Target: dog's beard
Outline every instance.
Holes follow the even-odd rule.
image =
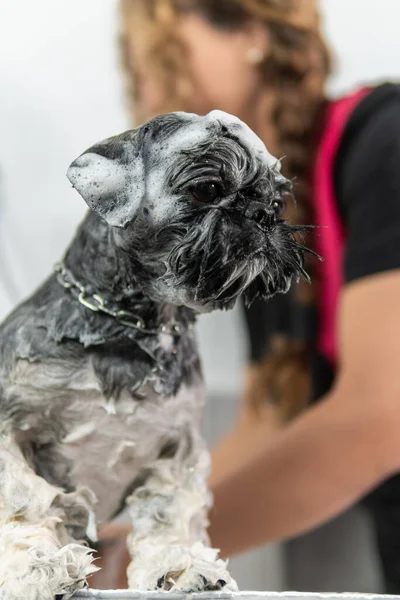
[[[261,232],[250,222],[246,228],[234,226],[228,211],[224,212],[214,207],[206,207],[202,216],[195,221],[188,215],[186,226],[184,220],[163,228],[157,235],[158,241],[175,239],[175,243],[168,257],[167,264],[167,272],[161,277],[162,283],[176,290],[184,290],[184,304],[204,313],[216,309],[231,309],[239,296],[243,294],[246,305],[250,305],[256,298],[267,299],[277,293],[286,293],[293,280],[298,280],[301,275],[308,278],[303,266],[305,248],[296,241],[294,234],[301,227],[293,227],[283,222],[277,222],[269,232]]]

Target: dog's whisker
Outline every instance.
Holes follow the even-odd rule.
[[[312,256],[322,261],[323,259],[318,253],[300,243],[296,242],[296,249]]]

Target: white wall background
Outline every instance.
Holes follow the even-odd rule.
[[[0,316],[7,312],[16,300],[29,293],[46,274],[63,251],[85,209],[81,200],[70,188],[64,174],[71,160],[93,142],[129,127],[122,99],[123,95],[121,82],[117,69],[115,0],[0,0]],[[327,32],[338,57],[338,70],[330,88],[335,93],[346,89],[357,82],[388,76],[400,76],[400,37],[397,32],[400,19],[400,0],[324,0],[322,4]],[[241,367],[245,354],[244,333],[239,313],[217,314],[202,318],[200,330],[207,381],[211,391],[236,394],[241,382]]]

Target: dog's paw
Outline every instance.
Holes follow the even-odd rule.
[[[143,590],[178,591],[182,591],[186,593],[223,590],[230,591],[237,591],[237,585],[228,572],[225,562],[218,558],[218,552],[205,546],[200,542],[188,548],[181,545],[172,545],[165,547],[156,547],[148,545],[137,548],[132,562],[128,568],[128,581],[130,589]]]
[[[5,571],[0,564],[0,600],[53,600],[58,596],[66,600],[86,584],[86,578],[98,569],[92,564],[93,557],[89,548],[75,544],[70,544],[49,555],[36,547],[27,552],[17,552],[6,560],[10,568]]]
[[[215,580],[215,576],[209,579],[194,568],[193,568],[178,572],[169,572],[158,580],[156,589],[160,591],[180,591],[188,593],[211,591],[219,591],[223,590],[230,591],[237,591],[237,586],[233,579],[228,575],[225,579],[221,579]]]

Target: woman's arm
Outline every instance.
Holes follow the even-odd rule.
[[[223,555],[232,555],[273,540],[291,537],[316,526],[337,514],[356,501],[371,488],[400,468],[400,271],[396,270],[357,281],[347,286],[342,295],[339,325],[339,345],[341,360],[341,369],[335,389],[319,404],[259,446],[248,450],[242,446],[243,454],[225,473],[220,471],[211,481],[214,498],[210,530],[212,545],[221,548]],[[238,435],[237,444],[243,443]]]

